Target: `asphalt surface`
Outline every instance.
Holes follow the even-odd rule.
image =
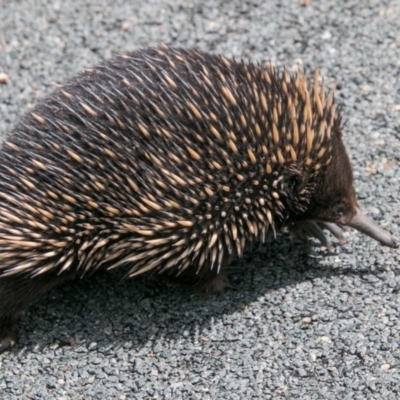
[[[7,399],[311,399],[400,399],[400,300],[399,251],[385,248],[355,232],[347,234],[348,242],[329,253],[314,246],[306,247],[284,236],[273,243],[249,253],[234,266],[242,268],[232,279],[237,288],[209,297],[194,295],[155,280],[139,279],[121,282],[119,274],[101,274],[91,279],[70,283],[43,296],[26,310],[21,321],[21,342],[15,349],[0,356],[0,399]],[[318,66],[330,86],[336,79],[338,86],[337,98],[344,102],[345,140],[354,167],[355,183],[361,208],[399,237],[400,207],[400,126],[400,1],[326,0],[307,2],[288,0],[249,1],[183,0],[114,1],[0,0],[0,86],[0,132],[5,135],[21,115],[50,91],[54,82],[58,83],[116,52],[123,52],[163,42],[175,46],[193,47],[255,61],[270,60],[290,68],[297,65],[309,72]]]

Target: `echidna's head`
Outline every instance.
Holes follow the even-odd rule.
[[[382,229],[373,221],[361,212],[357,203],[353,180],[352,168],[339,132],[334,138],[330,162],[316,180],[308,210],[300,217],[305,221],[314,221],[321,224],[329,229],[340,241],[345,241],[344,237],[336,230],[332,224],[342,227],[351,227],[369,236],[385,245],[392,247],[397,247],[397,244],[391,235]]]
[[[353,177],[351,165],[341,138],[338,134],[334,139],[330,163],[321,174],[317,177],[309,210],[305,216],[309,218],[326,222],[330,222],[342,225],[347,225],[354,217],[357,213],[358,207],[353,182]]]

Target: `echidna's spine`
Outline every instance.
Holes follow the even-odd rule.
[[[0,168],[0,245],[2,276],[29,275],[33,277],[51,272],[61,275],[74,268],[80,276],[103,265],[111,269],[130,265],[130,277],[147,271],[179,273],[190,267],[195,275],[204,269],[217,271],[233,257],[241,256],[247,243],[265,238],[267,234],[280,228],[291,212],[301,212],[307,208],[313,184],[321,170],[330,164],[332,147],[341,129],[340,115],[334,106],[333,91],[328,97],[316,74],[311,85],[302,73],[279,72],[269,66],[256,66],[198,52],[159,48],[120,56],[82,74],[56,91],[24,118],[4,144],[1,154],[3,162]],[[308,181],[294,194],[292,186],[306,175]]]

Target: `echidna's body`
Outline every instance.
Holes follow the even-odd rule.
[[[161,47],[118,57],[82,74],[57,90],[23,119],[4,143],[0,153],[0,346],[7,347],[15,341],[15,315],[32,297],[65,279],[90,273],[101,267],[113,268],[126,267],[130,277],[148,271],[180,277],[184,281],[210,288],[218,284],[230,259],[240,256],[248,243],[261,240],[287,225],[311,230],[327,243],[315,221],[323,222],[340,238],[334,223],[353,226],[388,245],[395,245],[391,237],[366,221],[358,210],[352,183],[352,172],[341,138],[341,119],[332,95],[327,96],[316,80],[310,85],[302,74],[279,73],[268,67],[250,65],[194,51],[174,50]]]

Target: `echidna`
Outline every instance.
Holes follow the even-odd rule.
[[[82,73],[68,83],[59,87],[20,121],[3,143],[0,156],[0,349],[13,346],[17,339],[16,318],[21,309],[37,295],[66,280],[92,273],[100,268],[113,269],[125,267],[129,277],[148,272],[157,273],[206,290],[220,289],[226,281],[226,266],[233,257],[240,257],[248,244],[274,234],[284,227],[317,236],[324,245],[330,245],[321,228],[327,227],[340,241],[344,240],[339,227],[353,227],[388,246],[396,247],[394,239],[364,216],[358,208],[352,181],[352,170],[341,138],[342,128],[340,108],[335,105],[333,91],[327,96],[324,83],[320,84],[317,73],[311,83],[303,73],[290,74],[267,65],[254,65],[192,50],[172,49],[162,46],[118,56]]]

